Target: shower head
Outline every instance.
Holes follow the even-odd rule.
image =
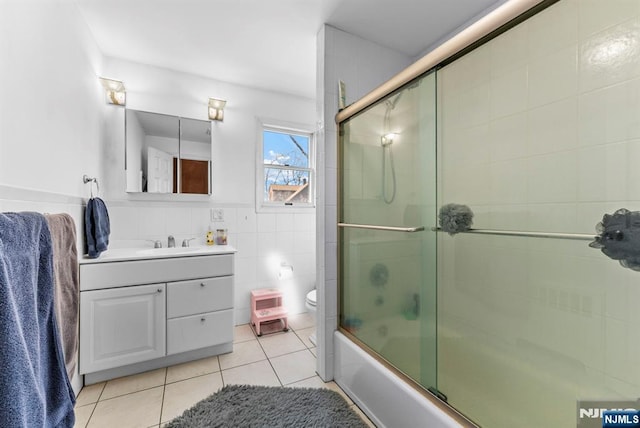
[[[399,101],[402,95],[402,92],[401,92],[394,98],[396,99],[390,99],[392,98],[387,99],[385,103],[387,107],[388,111],[391,110],[393,110]]]

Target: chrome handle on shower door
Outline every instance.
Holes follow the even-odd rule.
[[[424,226],[410,227],[400,227],[384,226],[374,225],[360,224],[342,223],[338,223],[338,227],[345,228],[355,228],[377,230],[386,231],[401,232],[412,233],[426,230]]]

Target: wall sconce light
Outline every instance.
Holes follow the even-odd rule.
[[[223,121],[224,117],[224,108],[227,101],[213,98],[209,98],[208,109],[208,115],[210,120]]]
[[[293,275],[293,266],[283,261],[280,264],[280,270],[279,268],[278,278],[281,279],[288,279],[292,277]]]
[[[107,102],[111,104],[122,106],[126,105],[126,93],[124,85],[122,81],[99,77],[100,80],[106,92]]]

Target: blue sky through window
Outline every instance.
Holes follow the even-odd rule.
[[[299,167],[309,167],[309,138],[304,136],[264,130],[263,135],[263,158],[265,164],[294,166]]]

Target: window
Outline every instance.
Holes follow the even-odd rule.
[[[262,142],[260,154],[260,166],[261,172],[258,176],[258,190],[259,206],[265,207],[292,206],[312,207],[314,199],[313,138],[311,133],[297,130],[268,126],[262,126]]]

